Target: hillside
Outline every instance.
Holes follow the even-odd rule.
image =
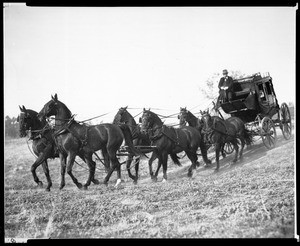
[[[108,186],[91,184],[87,191],[78,190],[66,173],[66,186],[62,191],[58,190],[60,179],[60,167],[58,159],[48,161],[53,185],[51,192],[47,192],[42,188],[37,187],[33,180],[30,170],[30,165],[34,162],[34,158],[29,151],[25,139],[9,140],[5,141],[5,237],[31,238],[122,237],[199,237],[203,238],[256,237],[294,237],[295,214],[294,147],[294,140],[285,141],[279,133],[277,148],[267,151],[260,140],[250,147],[245,149],[243,162],[239,162],[234,165],[230,165],[233,155],[227,157],[220,162],[220,171],[216,174],[212,168],[204,168],[202,164],[195,172],[192,179],[187,178],[187,170],[190,164],[186,158],[181,160],[183,167],[175,166],[169,159],[168,174],[168,182],[162,183],[162,170],[156,184],[149,179],[147,161],[143,160],[140,166],[140,177],[138,185],[133,185],[122,165],[122,177],[125,181],[118,189],[114,188],[117,173],[113,174]],[[86,182],[87,174],[84,168],[74,165],[74,174],[82,182]],[[37,172],[45,187],[46,179],[40,166]],[[98,179],[103,180],[104,173],[95,173]],[[98,169],[103,169],[102,165],[98,164]]]

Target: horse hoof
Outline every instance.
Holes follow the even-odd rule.
[[[63,189],[65,185],[60,185],[59,189],[62,190]]]
[[[78,183],[77,186],[79,189],[82,189],[83,185],[80,183]]]
[[[156,176],[152,176],[151,178],[153,182],[157,182],[157,177]]]
[[[197,167],[200,167],[200,162],[197,161],[196,164]]]
[[[37,183],[40,188],[44,187],[43,186],[43,183],[41,181],[37,181],[39,182]]]
[[[214,171],[214,172],[218,172],[219,170],[219,168],[215,168]]]
[[[237,161],[237,159],[234,159],[232,162],[232,164],[235,164]]]
[[[137,180],[134,180],[133,183],[135,185],[137,185]]]
[[[86,185],[84,185],[82,189],[84,190],[88,190],[88,186]]]
[[[121,179],[117,179],[117,181],[114,187],[117,188],[118,188],[121,183]]]
[[[100,183],[100,181],[96,179],[93,179],[92,181],[95,185],[99,185]]]
[[[190,179],[191,178],[193,174],[190,170],[187,175]]]
[[[50,188],[47,187],[45,190],[45,191],[50,192]]]

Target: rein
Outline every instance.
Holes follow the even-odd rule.
[[[31,139],[28,139],[27,142],[28,149],[29,149],[32,155],[36,158],[38,158],[33,152],[30,148],[29,145],[29,140]]]

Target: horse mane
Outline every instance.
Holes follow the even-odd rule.
[[[136,122],[134,118],[127,110],[126,108],[125,111],[122,113],[125,113],[125,116],[128,120],[132,120],[135,125],[136,125]]]
[[[57,102],[60,103],[60,104],[64,109],[68,115],[65,117],[70,117],[71,119],[72,114],[68,107],[62,102],[58,100]]]
[[[163,123],[162,121],[157,114],[149,110],[147,110],[144,112],[150,113],[152,117],[154,117],[155,124],[156,123],[164,124]]]
[[[30,109],[26,109],[26,112],[30,114],[32,116],[37,116],[38,112],[35,111]]]

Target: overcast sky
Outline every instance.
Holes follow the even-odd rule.
[[[6,4],[4,10],[4,115],[16,116],[19,114],[18,104],[37,111],[50,99],[52,94],[57,93],[59,99],[66,104],[79,121],[104,113],[113,112],[101,120],[111,122],[118,108],[124,106],[141,108],[146,107],[168,109],[161,111],[152,110],[162,114],[174,113],[184,106],[190,109],[195,107],[194,111],[206,108],[209,102],[204,98],[199,88],[205,88],[205,80],[216,72],[221,72],[225,67],[229,70],[239,70],[247,75],[257,72],[270,72],[279,103],[295,101],[295,8],[203,8],[197,7],[185,8],[181,7],[149,8],[72,8],[27,7],[23,4]],[[133,114],[140,113],[138,109],[129,111]]]

